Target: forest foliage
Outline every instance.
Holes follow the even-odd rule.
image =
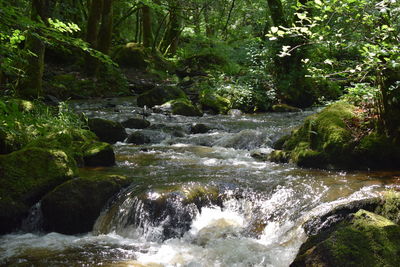
[[[237,108],[249,112],[270,110],[272,104],[284,103],[303,108],[341,98],[361,106],[371,117],[377,119],[377,129],[386,134],[399,139],[400,111],[400,61],[399,57],[400,3],[394,0],[271,0],[264,1],[234,0],[101,0],[97,1],[83,0],[58,1],[54,0],[15,0],[0,2],[0,86],[2,96],[19,96],[25,98],[40,98],[53,92],[46,90],[51,82],[48,73],[51,57],[59,58],[57,64],[79,73],[78,90],[87,91],[86,97],[114,83],[119,85],[111,90],[126,94],[126,77],[116,75],[119,67],[114,61],[120,48],[129,43],[137,44],[140,53],[147,55],[144,71],[170,82],[181,83],[195,80],[197,91],[211,90],[217,95],[229,99],[231,108]]]

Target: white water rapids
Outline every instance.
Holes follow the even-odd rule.
[[[147,118],[152,124],[151,129],[140,130],[152,139],[152,144],[137,146],[121,142],[114,145],[117,157],[117,167],[82,171],[82,173],[113,173],[126,175],[134,180],[132,187],[120,195],[106,211],[100,216],[92,233],[76,236],[61,235],[56,233],[17,233],[0,236],[0,266],[152,266],[201,267],[215,266],[226,267],[264,266],[279,267],[289,266],[295,257],[299,248],[306,238],[301,225],[314,215],[326,212],[341,204],[378,195],[380,191],[398,187],[390,173],[355,172],[349,173],[344,172],[301,169],[289,164],[278,164],[256,160],[249,155],[251,150],[260,149],[264,152],[270,152],[272,142],[301,123],[310,112],[300,113],[244,115],[238,116],[206,116],[199,118],[153,114]],[[104,109],[99,102],[77,104],[76,108],[92,117],[101,117],[120,121],[142,112],[128,100],[116,100],[114,108]],[[212,129],[208,134],[190,134],[190,125],[196,122],[208,125]],[[189,196],[204,189],[206,198]],[[136,130],[126,129],[130,133]]]

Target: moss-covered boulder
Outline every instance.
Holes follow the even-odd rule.
[[[203,115],[201,111],[195,106],[193,104],[190,100],[184,98],[180,98],[180,99],[173,100],[167,103],[171,104],[171,108],[172,114],[176,115],[189,116],[201,117]]]
[[[121,123],[108,120],[99,118],[92,118],[88,120],[89,129],[97,135],[100,140],[100,141],[110,143],[115,143],[119,141],[124,141],[124,140],[127,136],[125,129],[121,124]]]
[[[78,175],[75,161],[64,152],[59,150],[38,148],[28,148],[5,155],[0,156],[0,233],[6,233],[18,227],[22,219],[26,216],[29,209],[33,204],[40,200],[41,197],[58,185]]]
[[[19,144],[15,135],[14,135],[9,132],[3,131],[5,130],[0,129],[0,154],[7,154],[17,150],[21,147],[22,144]]]
[[[120,123],[126,128],[137,129],[144,129],[150,127],[151,123],[148,120],[140,118],[130,118]]]
[[[149,64],[147,60],[148,56],[148,52],[147,51],[144,47],[139,44],[135,43],[127,43],[126,45],[118,47],[115,52],[114,55],[114,60],[122,67],[134,68],[139,69],[143,69],[143,70],[147,68]]]
[[[187,96],[185,92],[179,88],[175,86],[167,86],[163,87],[157,87],[151,90],[141,94],[138,96],[137,101],[138,106],[142,107],[147,106],[148,108],[163,104],[169,101],[177,99],[187,99]]]
[[[303,111],[299,108],[295,107],[285,104],[276,104],[272,106],[272,110],[275,112],[300,112]]]
[[[377,214],[363,210],[360,210],[342,222],[316,235],[309,238],[306,243],[302,245],[298,254],[295,260],[291,265],[292,267],[297,266],[370,266],[398,266],[399,262],[400,248],[400,226],[389,220]]]
[[[305,167],[336,169],[398,168],[398,162],[400,162],[400,147],[387,138],[377,134],[368,130],[363,130],[363,114],[355,106],[342,102],[338,102],[307,118],[302,126],[296,130],[280,144],[284,153],[278,151],[270,155],[270,160],[279,162],[284,161],[290,161],[296,163],[300,166]]]
[[[98,138],[93,132],[86,130],[77,128],[75,129],[70,128],[57,132],[49,132],[48,134],[41,137],[28,144],[27,143],[27,147],[38,147],[52,149],[58,149],[63,151],[75,159],[79,166],[84,166],[83,156],[85,151],[90,144],[97,142]]]
[[[47,231],[53,231],[65,234],[77,234],[91,231],[96,219],[109,199],[130,183],[126,177],[113,175],[108,176],[85,178],[79,178],[65,182],[43,197],[41,201],[41,206],[43,214],[43,228]]]
[[[101,142],[94,142],[85,146],[83,156],[84,166],[94,167],[103,166],[111,166],[115,165],[115,156],[114,151],[111,145],[107,143]]]
[[[199,97],[199,101],[202,106],[203,110],[210,110],[215,113],[220,114],[225,114],[229,111],[231,107],[231,103],[228,99],[221,96],[211,90],[204,90],[200,93]]]

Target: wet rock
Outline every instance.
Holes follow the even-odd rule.
[[[171,106],[172,114],[176,115],[189,116],[199,117],[203,116],[202,112],[195,106],[192,104],[190,100],[186,99],[178,99],[170,102]]]
[[[184,91],[175,86],[165,86],[163,87],[157,87],[151,90],[139,95],[137,99],[137,103],[139,107],[143,107],[145,106],[149,108],[153,107],[157,105],[161,105],[169,101],[180,98],[187,99],[187,97]]]
[[[83,158],[85,167],[86,166],[92,167],[105,166],[111,166],[115,165],[115,156],[114,151],[111,145],[107,143],[101,142],[94,142],[86,147],[84,151]]]
[[[266,160],[268,160],[272,162],[279,163],[288,163],[290,159],[290,155],[288,152],[281,150],[273,150],[266,158]]]
[[[233,117],[238,117],[242,115],[243,114],[241,110],[237,109],[232,109],[230,110],[229,110],[227,114]]]
[[[127,136],[127,134],[124,128],[120,123],[111,121],[109,120],[98,118],[92,118],[88,120],[89,129],[97,135],[102,142],[113,143],[120,141],[124,141],[124,140]]]
[[[208,126],[204,124],[200,123],[196,123],[191,125],[190,132],[193,134],[202,134],[207,133],[212,130],[211,127]]]
[[[139,145],[146,144],[151,142],[151,139],[146,135],[142,132],[137,131],[129,135],[126,141],[127,143],[136,144],[134,145]]]
[[[362,209],[354,213],[338,224],[325,230],[314,236],[309,237],[307,242],[302,245],[296,258],[290,266],[353,266],[397,266],[400,253],[400,226],[389,220],[376,214]]]
[[[272,110],[275,112],[300,112],[303,111],[299,108],[295,107],[285,104],[277,104],[272,106]]]
[[[251,151],[250,155],[251,157],[259,160],[264,161],[268,160],[268,157],[269,153],[259,150],[254,150],[256,151]]]
[[[148,120],[139,118],[131,118],[126,120],[121,123],[125,128],[138,129],[144,129],[150,127],[151,123]]]
[[[44,195],[58,185],[76,176],[77,174],[77,169],[75,161],[64,152],[59,150],[52,149],[32,148],[21,150],[5,155],[0,156],[0,235],[11,231],[18,227],[21,221],[27,214],[30,207],[38,201]]]
[[[51,192],[44,196],[41,202],[41,206],[43,214],[43,227],[45,231],[53,231],[64,234],[77,234],[91,231],[95,221],[100,214],[107,201],[120,191],[124,187],[130,184],[126,177],[114,175],[107,176],[92,178],[78,178],[67,182],[59,186]]]

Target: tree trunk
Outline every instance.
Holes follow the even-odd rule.
[[[93,0],[90,7],[87,25],[86,40],[94,50],[98,48],[98,44],[99,26],[101,20],[103,8],[103,0]],[[85,62],[85,69],[87,74],[91,76],[95,75],[97,67],[97,60],[91,56],[87,54]]]
[[[170,55],[174,55],[176,53],[179,41],[179,39],[181,32],[181,28],[180,9],[179,4],[175,1],[170,1],[169,20],[169,27],[166,33],[163,41],[162,50],[165,53]]]
[[[143,45],[148,48],[152,47],[153,41],[152,23],[151,18],[151,10],[148,6],[144,5],[142,8],[142,23],[143,41]]]
[[[98,50],[103,53],[105,54],[109,54],[109,52],[111,45],[112,38],[113,24],[113,7],[112,9],[113,0],[104,0],[102,15],[101,24],[98,39]]]
[[[33,53],[27,57],[27,64],[24,68],[25,73],[17,89],[17,94],[21,97],[29,99],[34,99],[42,96],[43,94],[42,81],[44,69],[44,62],[45,46],[43,42],[38,38],[32,34],[28,34],[25,44],[25,49]],[[49,0],[33,0],[31,14],[32,20],[39,22],[42,21],[46,23],[47,19],[49,15]]]

